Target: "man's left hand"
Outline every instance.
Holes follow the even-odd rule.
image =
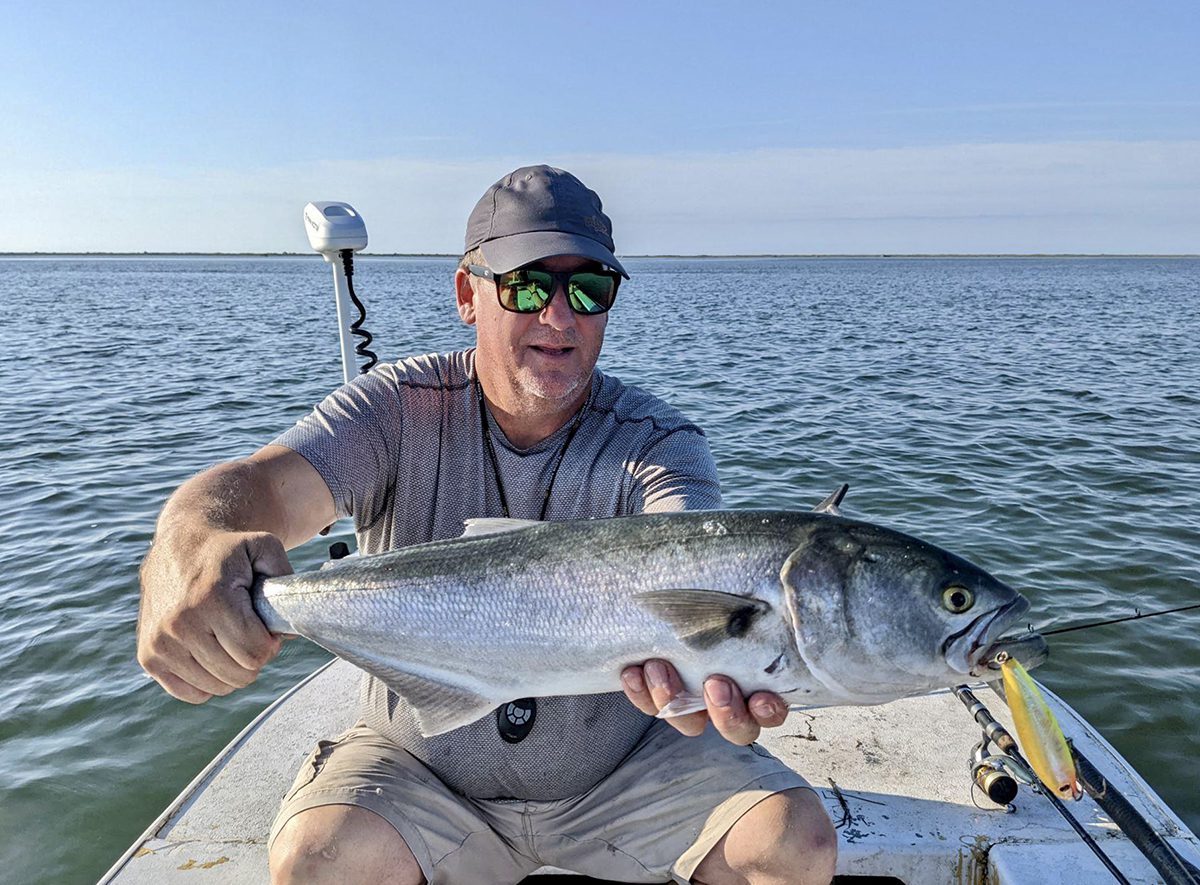
[[[786,720],[788,705],[779,695],[769,692],[756,692],[746,700],[734,681],[722,675],[712,675],[704,682],[704,692],[707,710],[665,720],[682,733],[689,736],[699,735],[710,720],[719,733],[732,743],[745,746],[756,740],[762,728],[779,726]],[[682,682],[675,668],[668,661],[650,660],[639,666],[628,666],[621,674],[625,694],[634,705],[649,715],[656,715],[672,698],[683,690]]]

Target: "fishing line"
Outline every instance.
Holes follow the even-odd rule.
[[[1135,614],[1106,620],[1087,624],[1065,627],[1052,630],[1041,630],[1035,631],[1044,636],[1055,635],[1129,621],[1154,617],[1191,610],[1200,609],[1200,603],[1144,614],[1135,608]],[[1029,629],[1033,631],[1032,624]]]

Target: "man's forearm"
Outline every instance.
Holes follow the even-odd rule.
[[[172,695],[189,703],[202,703],[215,695],[224,695],[253,681],[263,666],[278,653],[281,639],[272,636],[254,613],[249,592],[256,576],[286,575],[292,571],[283,544],[306,540],[293,524],[319,518],[332,507],[322,499],[305,507],[302,494],[292,496],[298,516],[290,516],[283,491],[288,485],[287,453],[263,464],[259,453],[249,459],[216,466],[186,481],[170,498],[159,517],[155,537],[140,570],[141,594],[138,623],[138,659],[144,669]]]
[[[156,539],[182,540],[187,537],[201,537],[212,532],[233,531],[259,531],[273,533],[289,548],[308,539],[288,537],[295,533],[289,523],[287,510],[265,471],[252,461],[240,460],[215,466],[187,480],[170,498],[164,506],[156,525]]]
[[[186,481],[170,498],[161,512],[156,529],[156,542],[186,546],[221,532],[260,532],[272,534],[288,549],[304,543],[336,520],[336,508],[328,486],[314,467],[299,454],[283,446],[269,445],[247,458],[215,466]]]

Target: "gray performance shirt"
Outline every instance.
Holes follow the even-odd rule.
[[[335,391],[275,442],[299,453],[317,469],[332,492],[339,517],[353,517],[360,549],[365,555],[460,535],[466,518],[503,516],[493,465],[484,445],[474,375],[474,351],[422,356],[380,366]],[[539,698],[535,724],[523,741],[509,744],[500,737],[495,714],[440,736],[422,737],[404,701],[373,677],[365,677],[361,697],[363,721],[419,758],[455,791],[477,798],[560,799],[586,792],[618,766],[653,722],[619,694]],[[715,509],[722,504],[715,466],[704,433],[659,399],[596,370],[583,418],[560,464],[546,515],[548,520],[622,516],[640,512]],[[513,446],[488,413],[488,425],[512,518],[537,519],[572,422],[529,450]]]

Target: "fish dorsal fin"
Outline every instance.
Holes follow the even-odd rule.
[[[539,521],[522,519],[484,517],[486,518],[472,518],[464,521],[465,528],[462,537],[473,537],[517,531],[541,524]]]
[[[831,494],[820,503],[813,508],[813,512],[820,513],[824,513],[835,516],[842,516],[839,506],[844,498],[849,488],[849,484],[843,483]]]
[[[727,640],[740,638],[748,633],[758,619],[772,610],[770,605],[760,600],[719,591],[700,589],[666,589],[636,593],[633,598],[641,606],[670,625],[685,644],[698,650],[710,649]]]

